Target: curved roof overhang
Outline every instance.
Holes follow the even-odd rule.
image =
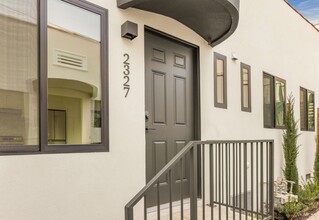
[[[239,0],[117,0],[118,7],[124,9],[132,7],[164,15],[172,18],[182,23],[193,30],[206,40],[210,46],[214,46],[220,43],[229,37],[237,28],[239,17]]]

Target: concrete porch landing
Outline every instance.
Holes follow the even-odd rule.
[[[181,219],[181,209],[180,202],[174,202],[173,205],[173,220],[190,220],[190,206],[189,199],[184,201],[184,217],[185,218]],[[231,220],[240,218],[240,214],[237,212],[235,212],[235,217],[231,208],[228,208],[228,218],[226,218],[226,207],[221,206],[221,210],[220,215],[222,217],[219,217],[219,206],[215,206],[213,210],[213,218],[214,220],[225,219]],[[170,220],[169,209],[169,205],[167,204],[163,204],[165,205],[161,205],[161,209],[160,211],[161,215],[160,219],[163,220]],[[157,207],[152,207],[147,209],[147,220],[157,220]],[[203,219],[203,215],[202,200],[198,200],[198,220],[202,220]],[[205,220],[211,220],[211,207],[207,205],[205,207]],[[247,219],[257,219],[256,215],[252,218],[249,215]],[[245,214],[241,214],[241,219],[245,219]],[[319,212],[318,214],[318,220],[319,220]]]

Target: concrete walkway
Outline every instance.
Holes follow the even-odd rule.
[[[317,211],[317,212],[308,218],[308,220],[319,220],[319,211]]]

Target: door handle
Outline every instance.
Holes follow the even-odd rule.
[[[145,121],[147,122],[149,119],[150,115],[148,111],[145,111]]]
[[[152,128],[146,127],[145,130],[148,131],[152,131],[156,130],[156,128]]]

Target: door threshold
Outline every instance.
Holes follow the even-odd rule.
[[[158,208],[157,210],[157,206],[152,206],[154,207],[150,207],[146,209],[146,213],[148,214],[149,213],[157,212]],[[162,210],[169,209],[170,207],[170,203],[164,203],[166,204],[161,204],[160,206],[160,210]],[[181,202],[179,201],[174,201],[176,202],[172,202],[172,207],[176,207],[181,205]],[[190,199],[188,198],[183,200],[183,204],[188,204],[190,203]]]

